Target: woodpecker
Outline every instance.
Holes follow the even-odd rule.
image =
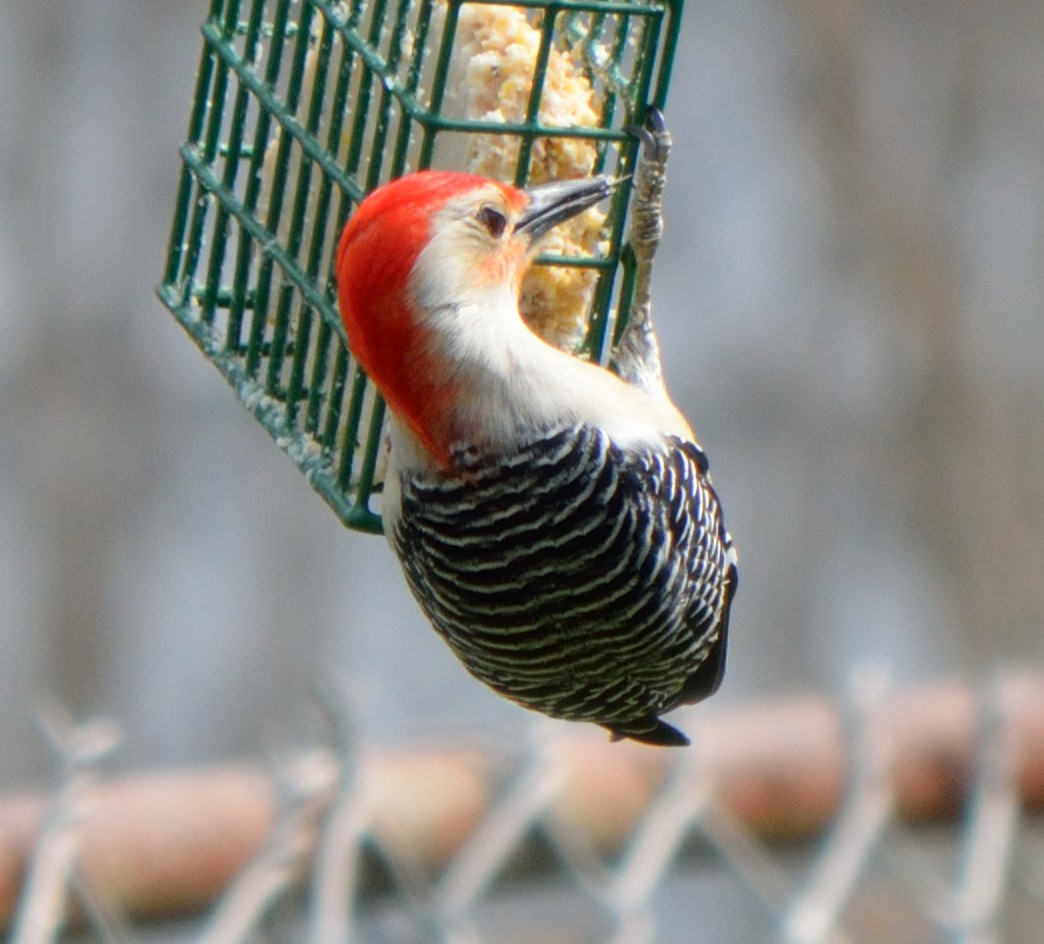
[[[546,344],[523,324],[518,307],[519,284],[543,233],[609,196],[618,182],[599,176],[521,189],[464,173],[425,171],[404,176],[376,190],[361,203],[342,233],[335,262],[339,301],[351,351],[386,400],[390,415],[390,452],[382,502],[383,525],[413,594],[436,630],[474,676],[514,702],[552,717],[601,724],[613,736],[656,745],[685,746],[688,737],[658,716],[678,706],[698,702],[718,689],[724,669],[729,611],[737,580],[736,557],[708,471],[706,456],[663,385],[647,299],[648,275],[659,234],[660,202],[669,136],[658,114],[641,131],[646,146],[635,177],[634,244],[638,265],[636,301],[611,371]]]

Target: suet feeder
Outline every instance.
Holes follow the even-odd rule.
[[[404,173],[428,167],[473,171],[523,184],[585,173],[629,174],[639,145],[626,126],[640,124],[648,106],[664,106],[681,12],[681,1],[573,0],[512,0],[511,4],[449,0],[214,0],[202,30],[204,42],[167,259],[159,296],[249,409],[348,527],[378,532],[383,405],[349,353],[337,309],[332,263],[339,233],[355,205],[373,188]],[[587,271],[580,353],[601,361],[631,297],[631,263],[624,228],[629,186],[619,187],[592,252],[543,254],[538,264]],[[591,166],[563,170],[571,154]]]

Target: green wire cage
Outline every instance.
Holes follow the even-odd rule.
[[[165,271],[158,295],[243,401],[348,527],[378,532],[383,404],[350,356],[339,317],[331,268],[337,238],[353,207],[374,187],[404,173],[428,167],[462,169],[467,154],[498,146],[511,163],[504,176],[521,185],[554,171],[535,167],[540,155],[577,141],[590,157],[591,172],[626,176],[636,160],[637,140],[625,129],[665,101],[683,1],[635,2],[628,0],[512,0],[511,4],[441,0],[214,0],[202,30],[204,42]],[[609,210],[597,252],[577,257],[542,255],[537,263],[594,270],[582,353],[601,361],[629,303],[633,268],[624,226],[630,187],[622,186]],[[553,69],[566,61],[567,79],[585,90],[584,124],[554,119],[554,106],[565,94]],[[467,84],[482,65],[494,106],[514,95],[518,108],[468,108]]]

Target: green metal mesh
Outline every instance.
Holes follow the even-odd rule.
[[[379,466],[384,406],[349,353],[337,309],[331,266],[338,235],[352,209],[370,189],[407,171],[429,167],[458,169],[464,136],[493,132],[518,136],[515,183],[528,182],[534,148],[541,140],[585,139],[596,143],[597,171],[626,176],[638,147],[623,127],[640,121],[648,104],[663,107],[683,0],[641,3],[604,0],[513,0],[512,8],[524,8],[540,39],[524,121],[516,123],[464,119],[453,114],[454,50],[462,7],[496,3],[464,4],[456,0],[214,0],[202,29],[204,44],[172,230],[167,267],[158,294],[206,355],[224,374],[240,398],[349,527],[379,532]],[[631,294],[631,258],[623,236],[629,188],[619,188],[607,222],[605,252],[589,258],[540,257],[539,263],[592,267],[598,274],[585,346],[589,357],[604,359],[607,337],[618,328]],[[567,50],[591,85],[597,127],[567,128],[540,124],[548,60],[555,50]]]

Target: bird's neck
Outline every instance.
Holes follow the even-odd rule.
[[[423,314],[418,320],[422,327],[412,346],[403,351],[405,381],[388,403],[401,422],[422,445],[439,466],[447,467],[453,448],[476,445],[484,450],[500,451],[563,419],[575,418],[576,405],[561,387],[579,367],[587,366],[540,340],[523,324],[509,294],[502,299],[486,298],[473,304],[461,303]]]
[[[477,329],[473,311],[457,310],[452,323],[461,329],[433,331],[408,360],[427,366],[412,375],[421,378],[390,404],[398,422],[392,440],[398,469],[449,469],[455,449],[473,446],[488,455],[507,454],[558,425],[575,423],[596,425],[618,443],[662,443],[664,434],[691,438],[691,430],[668,398],[630,387],[608,371],[551,347],[531,332],[515,312],[496,326],[497,314],[485,308],[477,313],[478,320],[489,319],[488,330]]]

